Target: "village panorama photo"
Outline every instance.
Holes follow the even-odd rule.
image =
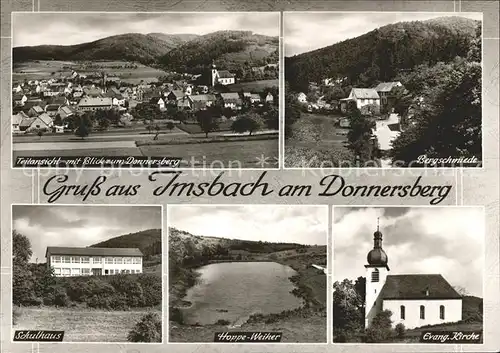
[[[169,226],[168,232],[169,320],[169,342],[226,342],[240,332],[248,334],[248,342],[259,342],[251,337],[259,337],[262,332],[269,333],[268,337],[280,339],[267,341],[273,343],[327,343],[327,243],[328,215],[326,206],[280,205],[206,205],[200,206],[176,205],[168,207],[167,217]]]
[[[12,205],[12,336],[14,341],[26,340],[26,336],[44,333],[59,332],[59,342],[122,342],[161,343],[163,339],[162,228],[162,206],[118,206],[112,205],[100,206],[66,205],[62,206],[44,205]]]
[[[277,168],[279,151],[279,52],[280,14],[276,12],[251,13],[49,13],[15,12],[13,16],[12,110],[13,167],[53,167],[64,163],[87,167],[108,167],[107,162],[133,156],[140,160],[170,158],[178,160],[176,167],[193,168]]]
[[[332,326],[333,342],[378,343],[438,343],[442,344],[483,343],[483,301],[484,241],[485,236],[484,211],[482,207],[450,207],[335,207],[333,211],[334,223],[332,229],[334,267],[333,276],[333,291]]]
[[[442,13],[352,12],[348,13],[324,12],[315,13],[285,12],[283,22],[284,35],[285,105],[285,141],[284,168],[423,168],[482,167],[482,13]]]

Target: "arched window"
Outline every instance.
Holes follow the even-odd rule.
[[[421,305],[420,308],[420,319],[425,319],[425,306]]]
[[[400,307],[400,319],[405,320],[405,307],[406,306],[402,305]]]
[[[371,278],[371,282],[379,282],[379,271],[378,269],[374,269],[374,271],[372,273]]]
[[[446,306],[442,305],[440,307],[440,319],[443,320],[445,319],[445,307]]]

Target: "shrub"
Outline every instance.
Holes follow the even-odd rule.
[[[54,296],[54,305],[62,307],[66,307],[69,305],[70,301],[70,300],[66,292],[63,288],[57,288],[55,293]]]
[[[88,307],[95,308],[100,308],[107,309],[111,308],[111,301],[110,297],[106,296],[92,295],[94,296],[89,297],[86,302]]]
[[[230,321],[224,319],[220,319],[214,324],[219,325],[229,325],[230,323]]]
[[[15,306],[13,307],[12,316],[12,324],[15,325],[17,324],[19,319],[21,315],[21,311],[20,311],[19,307]]]
[[[144,315],[141,319],[128,334],[128,341],[133,342],[162,342],[162,324],[161,319],[158,314],[153,313],[149,313]]]
[[[169,321],[171,321],[175,322],[179,324],[184,324],[184,321],[182,313],[180,309],[176,307],[172,307],[170,308],[169,309]]]
[[[398,323],[395,327],[396,334],[398,338],[402,338],[405,337],[406,331],[406,329],[403,323]]]
[[[388,310],[384,310],[376,315],[373,319],[371,324],[369,328],[365,331],[365,335],[366,342],[373,343],[378,343],[387,341],[392,335],[392,325],[391,318],[392,312]]]

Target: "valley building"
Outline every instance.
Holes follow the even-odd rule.
[[[218,84],[225,85],[230,85],[235,83],[235,75],[226,70],[218,70],[215,65],[212,65],[211,76],[212,82],[212,86],[214,86]]]
[[[356,107],[363,112],[363,107],[367,106],[378,107],[378,111],[380,108],[380,97],[376,90],[372,88],[352,88],[348,97],[340,100],[341,106],[341,112],[347,112],[347,106],[348,102],[353,101],[356,103]]]
[[[365,327],[369,327],[372,320],[381,311],[388,310],[392,312],[391,320],[394,328],[400,322],[408,329],[429,325],[433,325],[451,322],[456,322],[462,320],[462,298],[441,274],[409,274],[389,275],[388,256],[382,248],[382,234],[378,229],[374,234],[374,248],[367,254],[366,277],[365,320]]]
[[[47,247],[46,254],[46,258],[47,266],[53,268],[55,276],[61,277],[78,276],[128,274],[133,274],[142,273],[143,259],[143,253],[137,248],[104,248],[82,247]]]

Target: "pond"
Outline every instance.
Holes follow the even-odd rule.
[[[197,284],[188,290],[185,300],[189,301],[191,305],[183,309],[183,318],[187,324],[198,324],[202,325],[213,324],[220,320],[227,320],[231,326],[238,326],[245,322],[253,314],[259,313],[263,314],[278,313],[286,310],[298,308],[302,304],[302,300],[290,293],[295,288],[289,278],[297,273],[292,268],[273,262],[232,262],[212,264],[197,269],[199,276]]]

